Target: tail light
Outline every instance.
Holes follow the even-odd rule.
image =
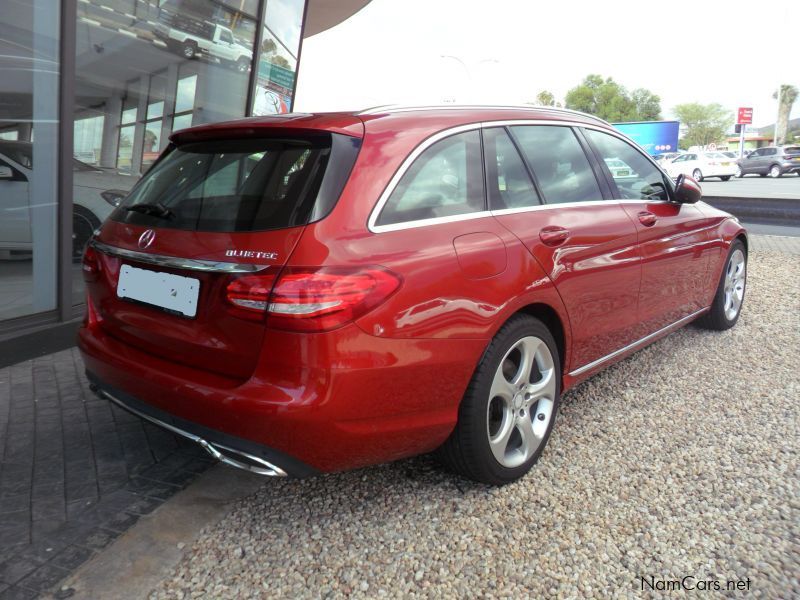
[[[100,270],[100,266],[96,250],[91,245],[87,245],[84,251],[82,262],[82,268],[84,280],[87,282],[92,282],[96,281]]]
[[[318,332],[336,329],[362,316],[383,302],[399,288],[401,281],[398,275],[379,267],[356,269],[333,267],[308,268],[302,267],[286,267],[277,277],[274,272],[240,277],[230,282],[226,291],[228,300],[241,316],[256,320],[267,318],[267,324],[271,327],[295,331]]]

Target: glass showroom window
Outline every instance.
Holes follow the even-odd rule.
[[[292,97],[297,69],[304,5],[304,0],[270,0],[265,3],[265,10],[260,59],[258,64],[256,86],[253,100],[252,115],[262,115],[291,112],[292,107]]]
[[[18,0],[11,2],[0,0],[0,323],[12,318],[52,310],[56,307],[57,195],[59,67],[59,0]]]
[[[130,0],[85,0],[77,3],[76,46],[75,122],[83,122],[80,141],[76,124],[75,155],[87,169],[76,171],[73,198],[73,249],[75,260],[72,275],[73,303],[83,303],[83,285],[78,258],[88,238],[165,148],[172,132],[190,126],[245,116],[258,18],[258,0],[164,0],[145,2]]]

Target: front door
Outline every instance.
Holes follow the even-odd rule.
[[[552,125],[522,125],[484,129],[484,145],[490,206],[495,218],[526,246],[554,283],[568,312],[572,337],[571,368],[577,369],[620,349],[636,339],[636,310],[640,279],[640,263],[635,226],[617,201],[609,198],[608,189],[604,192],[581,142],[572,127]]]
[[[709,261],[714,252],[708,231],[711,224],[697,206],[670,201],[671,189],[665,176],[650,158],[622,138],[603,132],[586,128],[583,133],[604,165],[620,160],[629,167],[623,174],[610,169],[605,172],[622,206],[636,226],[642,261],[642,279],[638,305],[639,334],[643,337],[677,321],[703,307]]]

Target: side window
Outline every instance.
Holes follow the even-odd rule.
[[[483,170],[481,163],[481,151],[480,134],[477,129],[445,138],[433,144],[418,156],[411,166],[404,174],[391,194],[377,220],[376,225],[386,225],[419,220],[467,214],[484,210]]]
[[[668,200],[669,196],[662,172],[654,165],[640,152],[630,144],[614,136],[586,128],[584,132],[604,163],[614,182],[621,198],[626,199]]]
[[[777,149],[775,148],[769,148],[764,151],[764,154],[768,156],[772,156],[777,154]]]
[[[498,210],[539,206],[541,202],[527,170],[516,148],[504,128],[490,128],[484,130],[484,151],[486,159],[487,191],[490,210]]]
[[[579,142],[571,128],[562,126],[538,125],[523,125],[510,128],[518,139],[521,149],[533,171],[545,200],[549,204],[566,203],[595,200],[602,200],[603,197],[591,166]]]

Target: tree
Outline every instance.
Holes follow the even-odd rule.
[[[272,64],[287,69],[291,69],[291,65],[287,59],[279,55],[275,55],[268,59]]]
[[[649,90],[642,88],[638,88],[631,94],[620,84],[616,82],[610,77],[604,79],[601,75],[591,74],[585,77],[581,84],[569,90],[565,98],[565,107],[592,114],[611,122],[654,120],[660,119],[660,98]]]
[[[776,138],[778,146],[786,142],[787,136],[788,126],[792,107],[798,96],[798,89],[791,85],[783,84],[780,90],[780,103],[778,109],[778,119],[776,125]],[[778,91],[773,94],[774,98],[778,99]]]
[[[540,106],[555,106],[556,104],[555,98],[553,94],[546,90],[542,90],[536,97],[536,104]]]
[[[687,128],[687,133],[680,143],[684,147],[695,146],[705,146],[711,143],[722,142],[727,131],[733,122],[733,114],[717,103],[705,105],[697,103],[686,103],[674,107],[673,112],[681,123]]]
[[[262,43],[262,52],[265,54],[272,54],[276,52],[277,46],[274,40],[270,38],[271,39],[265,39]]]

